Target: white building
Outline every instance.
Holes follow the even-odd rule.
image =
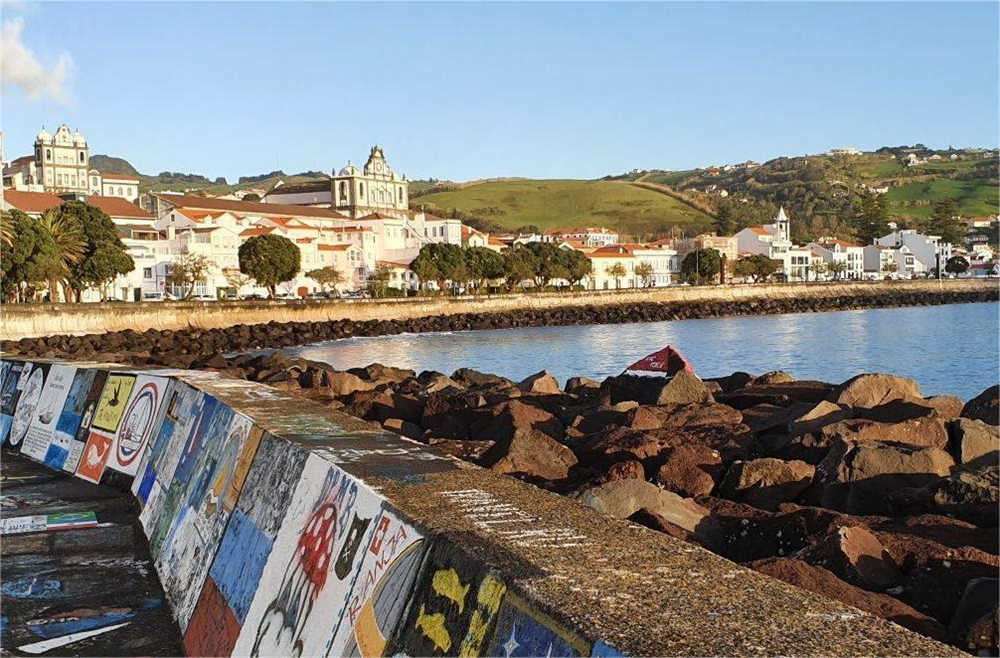
[[[824,238],[808,245],[809,249],[820,256],[825,264],[840,263],[843,267],[843,271],[838,277],[842,279],[857,280],[863,279],[865,271],[864,252],[862,247],[849,242],[833,238]]]
[[[920,273],[925,271],[910,249],[904,245],[893,247],[877,245],[867,245],[863,248],[865,279],[882,279],[886,277],[908,279]]]
[[[678,253],[673,249],[665,245],[631,245],[631,249],[634,259],[634,267],[645,263],[652,267],[648,282],[637,276],[637,286],[661,287],[671,285],[673,281],[673,274],[680,271]]]
[[[636,259],[631,248],[625,245],[611,245],[595,249],[589,254],[592,264],[592,272],[590,276],[590,289],[597,290],[607,290],[627,288],[635,288],[638,284],[635,274]],[[616,266],[621,266],[616,275],[615,270]]]
[[[809,247],[795,246],[790,239],[790,220],[781,206],[772,224],[744,228],[736,234],[738,253],[762,254],[773,260],[782,262],[780,272],[788,281],[807,281],[815,278],[813,271],[817,262],[822,262],[822,256]]]
[[[62,124],[53,135],[43,129],[37,136],[34,145],[34,157],[39,180],[46,192],[57,194],[69,193],[88,194],[90,190],[88,183],[89,159],[89,148],[85,138],[78,131],[72,134],[68,126]]]
[[[590,247],[598,247],[611,245],[619,243],[619,233],[603,227],[577,227],[573,228],[555,228],[546,230],[541,239],[547,242],[559,242],[565,240],[578,240]]]
[[[408,182],[405,176],[401,177],[394,172],[386,161],[382,148],[376,145],[372,147],[367,161],[361,172],[350,161],[332,178],[332,207],[352,218],[356,218],[380,211],[405,211],[409,209]]]
[[[942,242],[940,236],[926,235],[920,234],[914,229],[900,229],[875,240],[876,245],[888,247],[907,247],[916,259],[914,274],[925,274],[930,272],[938,266],[938,257],[942,269],[951,255],[951,243]]]

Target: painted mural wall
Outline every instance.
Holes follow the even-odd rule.
[[[345,417],[342,424],[302,414],[287,395],[260,385],[217,378],[213,373],[125,368],[108,364],[5,360],[0,363],[0,438],[5,449],[93,483],[129,477],[153,560],[190,655],[287,656],[433,656],[619,655],[601,642],[591,642],[537,609],[530,600],[510,588],[503,575],[398,511],[357,473],[371,472],[411,478],[458,467],[449,459],[425,450],[422,445],[371,428]]]

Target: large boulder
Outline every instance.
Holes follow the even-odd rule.
[[[713,402],[714,398],[702,381],[692,373],[682,370],[669,379],[658,377],[650,377],[630,375],[621,375],[605,379],[601,386],[601,396],[607,399],[609,405],[629,400],[648,405],[697,403],[702,402]]]
[[[866,528],[859,526],[843,526],[813,545],[800,550],[795,557],[811,564],[824,567],[842,579],[859,587],[871,590],[880,591],[899,583],[903,577],[902,573],[891,555],[876,537]]]
[[[609,467],[604,475],[600,480],[602,482],[624,479],[645,479],[645,470],[643,465],[640,461],[633,459],[627,459],[613,464]]]
[[[783,371],[776,370],[767,372],[753,379],[752,385],[757,385],[780,384],[790,383],[795,381],[794,377]]]
[[[400,418],[415,424],[420,424],[423,414],[424,402],[414,396],[397,393],[387,388],[365,391],[357,391],[344,399],[346,412],[365,419],[381,422],[389,418]]]
[[[822,486],[821,504],[826,507],[856,514],[886,514],[892,511],[887,499],[887,493],[899,489],[922,487],[948,475],[955,463],[948,453],[938,448],[910,446],[896,443],[860,442],[837,439],[824,459],[817,468],[816,479]]]
[[[978,578],[969,581],[949,625],[949,639],[957,646],[969,652],[990,655],[997,655],[1000,639],[998,632],[1000,625],[1000,609],[998,609],[998,588],[1000,588],[1000,578]]]
[[[743,414],[727,405],[715,403],[699,403],[697,404],[669,404],[653,406],[645,405],[637,407],[628,413],[627,425],[633,429],[642,430],[658,429],[668,427],[687,427],[735,425],[742,422]]]
[[[950,423],[951,452],[956,462],[968,468],[973,469],[995,465],[1000,461],[1000,427],[982,421],[965,418],[958,418]]]
[[[347,371],[357,375],[363,379],[374,382],[377,384],[386,383],[399,383],[415,376],[416,373],[412,370],[405,369],[388,366],[378,363],[373,363],[363,368],[352,368]]]
[[[969,522],[981,527],[997,527],[1000,499],[997,483],[997,467],[975,471],[959,468],[949,477],[936,479],[922,487],[907,488],[889,492],[887,502],[896,515],[929,513],[946,515]]]
[[[554,376],[546,370],[542,370],[524,379],[518,384],[518,388],[522,391],[527,393],[546,394],[561,394],[562,392],[557,381]]]
[[[922,401],[935,410],[938,416],[947,419],[953,419],[959,417],[964,406],[964,404],[960,398],[950,395],[939,395],[926,398]]]
[[[581,376],[568,378],[565,387],[565,392],[578,395],[585,395],[597,392],[600,388],[600,383],[592,379]]]
[[[845,407],[871,408],[880,406],[894,400],[907,399],[918,399],[922,397],[919,385],[915,380],[888,374],[862,374],[848,380],[835,389],[831,394],[831,401]]]
[[[944,640],[946,635],[944,627],[934,619],[903,603],[885,594],[867,591],[839,579],[830,571],[822,567],[809,564],[801,560],[788,558],[770,558],[753,562],[749,565],[755,570],[793,585],[852,606],[893,622],[910,630],[938,640]]]
[[[715,481],[710,473],[718,471],[722,459],[717,451],[701,444],[685,444],[664,450],[665,461],[657,472],[657,480],[665,488],[686,497],[709,495],[715,486]]]
[[[453,373],[451,378],[461,384],[469,387],[486,388],[494,388],[515,387],[516,385],[511,380],[492,374],[480,372],[470,368],[460,368]]]
[[[565,427],[555,415],[541,408],[518,399],[514,399],[478,412],[469,425],[469,438],[502,442],[512,439],[517,430],[538,430],[555,439],[561,439],[565,434]]]
[[[788,434],[794,436],[815,431],[827,425],[847,419],[852,416],[852,410],[826,400],[821,400],[812,408],[792,420],[788,424]]]
[[[722,393],[728,393],[746,386],[750,384],[754,379],[754,375],[740,371],[738,371],[726,376],[713,378],[708,378],[704,380],[706,383],[713,382],[717,384]]]
[[[353,373],[330,370],[325,370],[320,379],[320,385],[328,390],[332,396],[339,397],[349,395],[357,391],[366,391],[376,388],[376,383],[369,381],[365,381]]]
[[[469,425],[475,415],[477,410],[486,406],[487,400],[481,393],[472,391],[464,392],[457,392],[453,389],[448,388],[429,394],[424,400],[424,407],[420,423],[425,430],[429,430],[436,436],[441,438],[464,439],[468,437]]]
[[[979,420],[995,426],[1000,425],[1000,385],[993,385],[971,400],[965,405],[961,413],[962,417]]]
[[[646,481],[637,479],[623,479],[609,482],[587,489],[576,495],[580,502],[614,518],[626,519],[641,509],[659,516],[689,532],[699,534],[705,531],[704,523],[708,517],[708,511],[690,499],[683,498],[674,493],[662,489]]]
[[[420,426],[406,420],[397,418],[388,418],[383,421],[382,425],[385,429],[411,439],[420,440],[423,435],[423,431]]]
[[[801,461],[785,461],[773,458],[762,458],[748,461],[736,461],[731,465],[719,487],[719,495],[763,509],[774,510],[782,503],[792,501],[810,486],[816,467]]]
[[[523,475],[533,479],[539,479],[552,481],[565,479],[568,475],[569,471],[577,462],[577,458],[570,449],[539,430],[529,429],[517,429],[509,441],[499,442],[488,452],[483,455],[480,461],[483,465],[498,473]]]
[[[640,431],[627,428],[616,428],[609,431],[594,435],[589,438],[576,449],[586,460],[598,463],[611,463],[625,459],[647,460],[658,455],[667,447],[679,444],[682,437],[680,433],[670,430],[660,430]]]

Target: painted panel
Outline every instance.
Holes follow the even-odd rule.
[[[9,412],[10,418],[9,430],[6,435],[0,438],[6,439],[10,447],[15,450],[20,450],[22,442],[25,437],[39,401],[50,365],[46,363],[33,364],[25,363],[16,388],[10,402]]]
[[[234,655],[272,656],[281,655],[324,655],[344,609],[361,557],[361,548],[370,541],[373,521],[381,514],[382,499],[340,469],[310,454],[276,539],[234,650]]]
[[[426,541],[416,528],[401,519],[390,508],[385,508],[374,524],[371,539],[365,547],[363,559],[347,604],[347,608],[335,633],[328,656],[382,656],[400,621],[416,580],[424,556]]]
[[[89,368],[77,368],[73,380],[59,415],[44,461],[50,468],[75,472],[84,448],[90,421],[100,392],[107,375],[106,371]],[[77,438],[82,427],[84,434]]]
[[[505,583],[494,573],[453,546],[438,543],[432,547],[412,596],[406,621],[399,629],[392,654],[404,653],[411,656],[431,656],[446,655],[479,656],[487,649],[506,588]]]
[[[504,600],[497,618],[497,624],[493,642],[487,654],[491,656],[516,657],[550,656],[585,656],[590,654],[590,647],[587,641],[554,620],[549,616],[536,610],[527,600],[509,591]]]
[[[32,414],[22,448],[22,454],[39,461],[44,461],[54,434],[63,406],[70,391],[76,371],[76,367],[57,364],[51,367],[34,413]]]
[[[228,656],[239,634],[240,624],[233,614],[222,595],[217,588],[213,579],[210,577],[206,579],[194,613],[183,636],[183,642],[186,655],[193,656]]]
[[[161,406],[166,398],[169,381],[159,377],[151,377],[147,375],[138,375],[122,414],[108,467],[116,471],[129,475],[136,475],[140,460],[155,429]]]
[[[20,382],[22,373],[26,367],[30,368],[30,364],[19,362],[3,362],[10,365],[4,373],[4,377],[0,391],[0,443],[6,442],[10,432],[14,411],[20,392]]]

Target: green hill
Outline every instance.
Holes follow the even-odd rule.
[[[629,234],[636,239],[667,234],[673,226],[687,227],[691,230],[704,230],[711,222],[711,216],[660,191],[633,186],[626,182],[607,181],[507,179],[463,184],[444,184],[411,198],[411,207],[425,206],[428,211],[448,215],[456,215],[455,210],[479,220],[489,228],[511,230],[530,225],[545,229],[564,226],[604,226]]]

